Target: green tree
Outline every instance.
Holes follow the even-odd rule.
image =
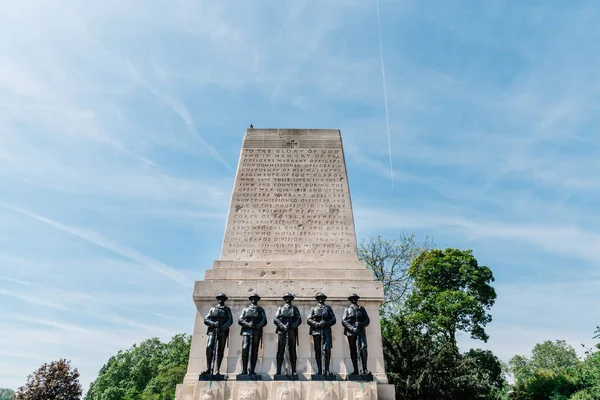
[[[491,400],[500,399],[506,387],[505,375],[501,363],[493,353],[487,350],[473,349],[464,354],[457,353],[454,345],[442,335],[435,335],[412,324],[409,319],[400,313],[387,316],[382,320],[382,337],[386,370],[391,381],[396,387],[396,397],[408,400],[433,399],[444,399],[453,400],[474,399]]]
[[[410,266],[421,253],[432,248],[433,244],[426,236],[424,242],[417,242],[415,235],[401,232],[398,239],[387,240],[379,236],[371,237],[361,242],[358,248],[359,257],[373,273],[375,279],[382,282],[385,296],[385,302],[381,311],[388,311],[401,304],[412,287],[412,278],[409,273]]]
[[[81,398],[82,390],[79,380],[79,373],[76,368],[71,371],[70,361],[63,359],[48,364],[44,364],[32,374],[28,376],[26,384],[18,389],[15,395],[15,400],[77,400]]]
[[[473,383],[482,389],[478,391],[489,395],[487,398],[493,399],[501,397],[507,385],[505,369],[501,361],[489,350],[475,349],[471,349],[463,356],[466,361],[468,370],[470,371],[473,378]]]
[[[0,400],[13,400],[14,391],[10,389],[6,388],[0,388]]]
[[[600,350],[600,343],[597,343],[595,352],[593,349],[587,349],[585,359],[580,363],[576,373],[576,381],[580,389],[570,399],[577,400],[595,400],[600,399]],[[594,339],[600,339],[600,327],[597,327],[595,333]]]
[[[594,379],[593,367],[587,371],[573,348],[563,340],[555,340],[536,344],[532,350],[530,357],[519,355],[514,356],[509,362],[509,369],[516,381],[510,398],[517,400],[530,400],[547,399],[558,400],[567,399],[582,389],[592,386]],[[583,397],[587,393],[583,391],[577,397]],[[590,371],[590,375],[585,374]]]
[[[532,378],[535,372],[541,370],[545,370],[560,374],[563,373],[573,372],[576,367],[581,363],[574,348],[566,343],[563,339],[555,341],[546,341],[535,345],[530,358],[520,355],[514,356],[509,362],[510,371],[516,381],[523,381]]]
[[[86,396],[86,400],[170,400],[174,399],[176,384],[181,383],[186,372],[191,340],[191,335],[180,334],[175,336],[167,343],[163,343],[157,338],[148,339],[124,351],[120,351],[114,356],[102,367],[96,380],[92,383]]]
[[[170,400],[174,399],[174,390],[177,384],[181,384],[184,376],[185,376],[187,369],[187,365],[176,365],[165,369],[161,369],[156,377],[152,378],[146,387],[140,398],[143,400]]]
[[[567,399],[579,389],[574,376],[563,372],[558,372],[541,368],[540,370],[534,370],[532,376],[525,380],[517,381],[514,386],[510,398],[516,400],[560,400]]]
[[[413,261],[409,272],[414,281],[414,289],[407,300],[408,306],[412,311],[411,320],[419,326],[430,331],[435,334],[441,334],[456,347],[456,335],[457,331],[469,332],[472,338],[487,341],[488,336],[484,328],[493,319],[488,312],[496,301],[496,291],[490,284],[495,280],[489,267],[479,265],[471,250],[448,249],[444,250],[435,249],[426,251],[421,254]]]
[[[416,399],[430,391],[427,385],[427,369],[431,354],[434,352],[434,342],[432,337],[410,325],[408,321],[401,312],[384,317],[381,322],[382,336],[382,342],[384,353],[385,369],[396,390],[396,397],[408,400]]]
[[[496,294],[491,284],[494,280],[491,270],[484,266],[479,266],[472,252],[452,249],[433,250],[431,241],[427,240],[418,244],[414,236],[402,233],[398,240],[388,240],[379,236],[363,241],[359,247],[359,256],[373,272],[375,279],[382,281],[386,302],[382,308],[381,328],[386,371],[396,390],[396,397],[407,400],[428,399],[457,400],[470,399],[493,400],[504,398],[507,387],[504,369],[498,358],[489,351],[477,349],[461,354],[456,345],[456,331],[470,332],[472,337],[484,340],[488,338],[484,328],[492,319],[488,312],[495,302]]]

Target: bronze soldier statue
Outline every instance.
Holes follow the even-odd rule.
[[[206,350],[207,366],[207,370],[201,373],[204,375],[211,375],[213,374],[220,375],[219,371],[223,356],[225,346],[229,333],[229,328],[233,322],[232,314],[230,308],[224,304],[228,298],[224,293],[220,293],[216,297],[218,304],[211,308],[204,320],[204,324],[208,326],[208,338]],[[216,357],[216,369],[213,362]]]
[[[289,358],[292,375],[296,375],[296,363],[297,357],[296,352],[298,328],[302,321],[300,313],[298,308],[291,304],[295,296],[288,292],[283,297],[285,304],[277,309],[274,322],[277,327],[276,332],[278,335],[278,348],[276,358],[277,364],[276,375],[281,375],[281,371],[286,347],[288,350]]]
[[[367,351],[366,327],[370,324],[370,319],[364,307],[358,305],[357,302],[360,297],[354,293],[347,298],[352,303],[345,309],[342,324],[344,327],[344,335],[346,335],[350,349],[351,358],[353,367],[352,375],[358,375],[358,355],[359,351],[362,364],[362,375],[369,375],[370,373],[367,369],[367,360],[368,356]]]
[[[313,336],[315,354],[318,370],[317,375],[331,375],[329,369],[332,344],[332,335],[331,326],[336,325],[336,318],[331,307],[323,303],[327,297],[324,293],[318,293],[315,297],[318,302],[316,306],[311,309],[307,322],[310,327],[309,334]]]
[[[267,323],[266,315],[264,309],[257,304],[260,299],[259,294],[253,293],[248,299],[252,302],[248,307],[244,308],[238,322],[242,326],[241,333],[243,338],[242,345],[242,375],[248,375],[248,360],[250,359],[249,371],[251,375],[256,375],[255,368],[257,362],[259,345],[262,338],[262,329]]]

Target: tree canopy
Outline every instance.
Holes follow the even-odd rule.
[[[413,261],[409,272],[414,281],[414,289],[407,300],[408,306],[412,311],[411,316],[412,321],[423,328],[442,334],[452,343],[456,344],[456,335],[457,331],[469,332],[472,338],[487,341],[488,337],[484,327],[493,319],[488,312],[494,304],[496,299],[496,291],[490,284],[495,280],[489,267],[479,265],[471,250],[448,249],[444,250],[434,249],[423,252]]]
[[[544,399],[557,400],[595,400],[600,399],[600,350],[600,344],[596,345],[596,349],[587,349],[584,360],[579,359],[574,349],[563,340],[547,341],[535,345],[531,353],[531,357],[517,355],[510,360],[509,367],[516,381],[510,396],[511,400],[540,400]],[[595,338],[598,338],[599,328],[597,329]]]
[[[70,362],[64,359],[52,362],[48,364],[44,364],[32,374],[28,376],[26,384],[18,389],[14,396],[15,400],[77,400],[81,398],[82,390],[79,380],[80,375],[77,369],[71,369]]]
[[[358,250],[360,259],[367,264],[368,268],[373,272],[375,279],[382,282],[385,296],[385,301],[382,311],[390,310],[402,303],[412,287],[413,280],[409,272],[410,267],[414,260],[424,251],[431,249],[433,244],[427,237],[421,242],[417,242],[415,235],[402,232],[397,239],[386,239],[380,236],[370,237],[360,243]]]
[[[489,350],[472,349],[463,354],[457,352],[454,344],[442,336],[423,330],[411,323],[409,318],[401,314],[386,316],[382,321],[382,337],[386,370],[391,381],[396,387],[396,397],[407,400],[434,399],[460,400],[465,399],[499,399],[506,386],[505,375],[500,360]]]
[[[0,388],[0,400],[13,400],[14,391],[12,389],[6,388]]]
[[[176,385],[182,382],[186,372],[189,355],[191,339],[190,335],[180,334],[175,336],[167,343],[163,343],[157,338],[148,339],[124,351],[120,351],[107,362],[101,369],[97,378],[91,385],[85,399],[90,400],[170,400],[174,399]]]
[[[470,250],[445,249],[439,250],[421,247],[412,253],[414,256],[408,268],[403,269],[403,284],[408,286],[404,288],[402,301],[382,317],[382,337],[386,369],[392,382],[396,387],[396,397],[406,399],[480,399],[485,400],[500,399],[507,387],[502,363],[490,350],[472,349],[465,353],[460,353],[456,343],[456,331],[470,332],[472,337],[485,341],[488,337],[483,327],[492,319],[488,312],[495,302],[496,294],[491,284],[495,280],[489,267],[480,266]],[[397,253],[406,254],[406,250],[400,249]],[[395,253],[388,249],[385,254]]]
[[[556,373],[563,373],[572,372],[579,365],[580,361],[574,348],[566,343],[563,339],[554,341],[546,341],[535,345],[530,358],[520,355],[515,355],[509,362],[510,371],[517,381],[522,381],[530,378],[534,376],[535,371],[544,370]]]

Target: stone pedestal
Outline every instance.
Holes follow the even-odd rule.
[[[228,381],[215,383],[211,386],[208,382],[198,382],[194,384],[182,384],[177,386],[176,393],[176,398],[182,400],[299,400],[303,399],[320,400],[374,400],[378,399],[389,400],[395,399],[393,385],[378,385],[374,382],[362,383],[357,382],[335,381],[331,382],[325,381],[318,382],[310,381],[296,381],[284,382],[280,381],[260,382],[249,382]]]
[[[373,280],[373,275],[358,259],[352,210],[340,132],[335,130],[248,129],[245,135],[233,192],[221,256],[205,274],[204,280],[195,282],[193,298],[197,309],[188,368],[183,384],[177,387],[177,400],[283,399],[390,400],[394,398],[393,386],[389,385],[384,368],[379,312],[384,296],[381,283]],[[221,292],[226,293],[234,319],[221,370],[229,379],[223,382],[199,382],[199,375],[206,367],[205,351],[207,338],[204,317],[215,303],[215,295]],[[293,293],[303,321],[298,330],[297,365],[298,381],[282,381],[273,379],[276,368],[277,336],[273,320],[278,307],[283,304],[282,295],[287,292]],[[349,349],[341,321],[344,310],[349,304],[347,297],[352,293],[357,293],[371,320],[367,333],[369,359],[368,366],[373,375],[373,382],[345,381],[352,368]],[[253,292],[259,292],[268,322],[263,331],[263,341],[255,371],[263,376],[263,381],[236,382],[236,375],[241,372],[241,344],[240,327],[237,322],[243,308],[249,304],[248,297]],[[311,308],[316,304],[314,297],[318,291],[328,295],[326,303],[331,306],[337,318],[337,324],[332,327],[333,342],[330,370],[339,377],[340,381],[311,381],[310,376],[316,372],[314,348],[306,321]]]

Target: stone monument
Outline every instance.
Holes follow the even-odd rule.
[[[391,400],[395,398],[393,385],[389,385],[384,368],[379,311],[384,298],[382,286],[358,258],[352,209],[340,131],[325,129],[248,129],[245,133],[227,221],[221,255],[205,273],[204,280],[195,282],[193,299],[197,309],[187,374],[176,390],[176,400],[201,400],[209,397],[215,400],[278,400],[282,399],[297,400],[329,399],[336,400],[372,399]],[[259,293],[267,320],[262,332],[262,341],[255,370],[261,379],[244,381],[235,380],[242,371],[242,343],[239,339],[242,327],[238,324],[231,325],[220,372],[224,380],[201,376],[206,367],[207,328],[204,321],[219,293],[226,293],[234,321],[239,318],[252,293]],[[359,305],[364,307],[371,320],[365,332],[369,347],[368,363],[372,381],[349,380],[354,370],[343,324],[333,325],[329,369],[334,378],[326,380],[310,380],[317,371],[313,338],[306,323],[319,291],[327,295],[327,302],[340,322],[349,303],[348,297],[355,293],[360,296]],[[274,379],[277,367],[278,334],[274,320],[282,298],[288,292],[295,296],[294,303],[301,313],[302,323],[297,327],[296,378],[287,380]]]

